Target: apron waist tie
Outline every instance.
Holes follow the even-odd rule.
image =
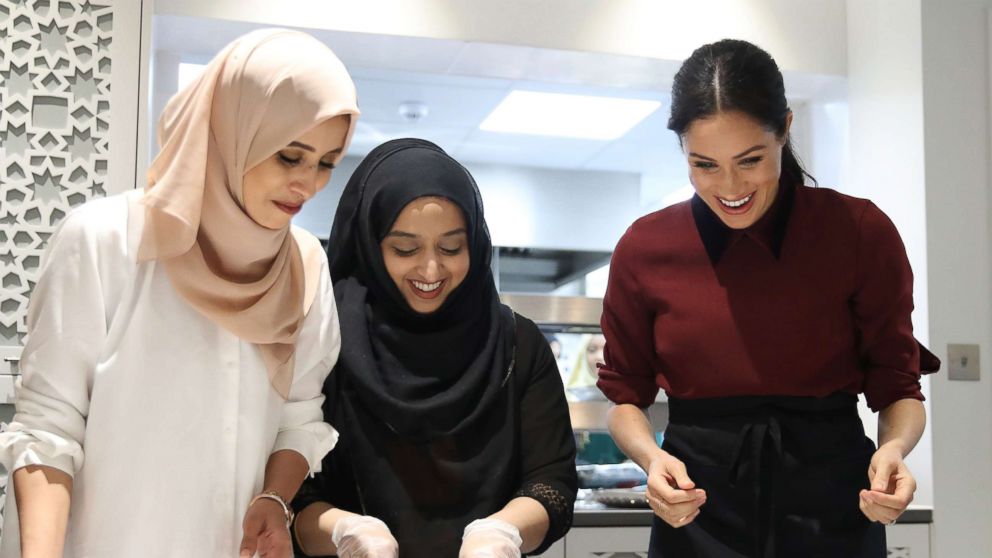
[[[749,463],[753,464],[753,478],[750,486],[752,490],[756,528],[754,535],[754,557],[759,558],[775,558],[775,541],[777,490],[776,481],[783,459],[781,424],[776,416],[766,416],[758,420],[745,424],[738,435],[729,470],[729,484],[736,488],[744,479],[744,464]]]

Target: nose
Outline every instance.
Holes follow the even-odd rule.
[[[307,201],[315,195],[326,183],[330,177],[324,176],[319,165],[314,165],[301,170],[299,176],[293,181],[292,190],[303,197],[303,202]]]
[[[422,272],[425,281],[429,282],[433,282],[439,278],[441,274],[436,256],[432,255],[428,255]]]
[[[718,176],[712,177],[711,188],[717,195],[726,197],[732,199],[736,199],[743,195],[747,189],[746,183],[736,169],[725,170],[721,169]]]
[[[724,180],[725,192],[736,194],[738,191],[738,187],[740,182],[737,169],[731,167],[729,171],[725,173]]]

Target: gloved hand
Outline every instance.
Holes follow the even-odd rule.
[[[332,533],[332,541],[336,547],[339,558],[398,558],[398,544],[385,523],[375,517],[358,515],[353,515],[339,519],[336,523]]]
[[[520,558],[522,539],[518,529],[508,522],[496,519],[477,519],[465,527],[459,558]]]

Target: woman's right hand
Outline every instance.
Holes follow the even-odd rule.
[[[655,514],[674,528],[680,528],[691,523],[700,514],[700,508],[706,501],[706,494],[704,490],[695,488],[695,484],[689,477],[684,463],[661,449],[659,454],[651,460],[648,468],[647,499]]]
[[[339,558],[398,558],[398,544],[385,523],[378,519],[370,516],[353,515],[338,519],[333,529],[332,540],[336,547]]]

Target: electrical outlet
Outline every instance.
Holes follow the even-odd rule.
[[[948,376],[950,380],[965,381],[979,381],[980,375],[979,344],[948,344]]]

